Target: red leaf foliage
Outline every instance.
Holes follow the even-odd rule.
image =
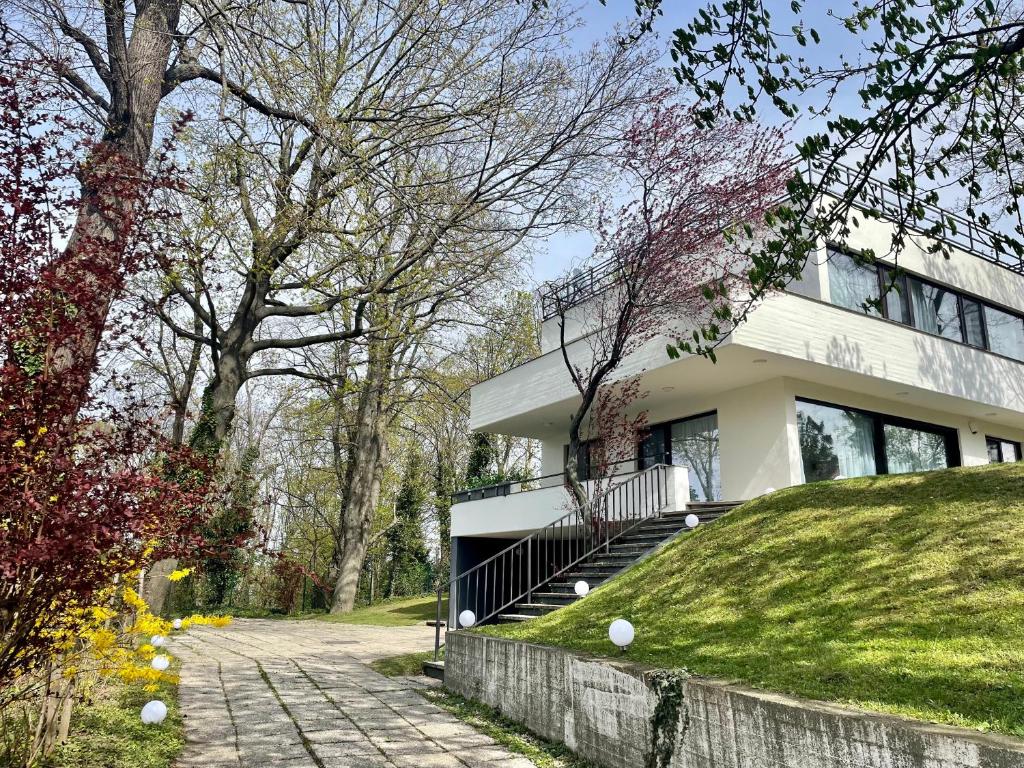
[[[154,427],[134,416],[138,411],[122,392],[92,392],[101,338],[122,329],[111,328],[111,307],[154,244],[146,239],[154,218],[164,215],[150,205],[154,190],[169,183],[168,146],[159,153],[155,172],[133,166],[102,143],[89,141],[84,128],[60,114],[60,95],[43,87],[33,74],[39,68],[20,61],[0,33],[0,690],[51,656],[57,630],[75,631],[72,607],[87,607],[96,592],[145,564],[146,558],[201,546],[196,528],[204,521],[209,501],[205,480],[210,471],[193,456],[163,446]]]
[[[550,292],[560,329],[563,360],[581,401],[569,424],[570,448],[566,479],[579,507],[587,504],[576,459],[583,435],[591,438],[592,467],[603,473],[635,457],[637,440],[646,426],[646,416],[635,405],[646,396],[640,385],[644,370],[621,371],[623,361],[658,338],[660,349],[672,343],[678,351],[714,357],[714,349],[744,315],[737,300],[744,288],[750,293],[750,243],[758,237],[766,216],[778,203],[792,172],[784,151],[784,132],[747,123],[721,123],[712,128],[699,128],[692,109],[679,101],[673,89],[653,93],[645,106],[637,111],[619,145],[617,157],[623,203],[603,210],[595,256],[600,263],[590,272],[593,291],[570,281]],[[567,329],[576,323],[589,331],[576,343]]]

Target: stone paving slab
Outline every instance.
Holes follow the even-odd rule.
[[[460,768],[534,768],[533,762],[504,749],[491,739],[419,696],[415,681],[383,677],[367,665],[371,660],[430,648],[435,630],[425,627],[374,627],[307,621],[236,620],[224,629],[197,627],[174,637],[169,650],[183,661],[179,698],[186,725],[186,744],[176,768]]]

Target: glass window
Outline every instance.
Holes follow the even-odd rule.
[[[874,444],[874,421],[869,415],[837,407],[798,401],[797,408],[799,435],[805,482],[877,474],[877,467]]]
[[[909,325],[911,321],[910,311],[905,279],[901,277],[894,278],[891,270],[885,269],[882,274],[883,283],[882,287],[885,292],[886,317],[891,320]]]
[[[603,475],[602,469],[607,469],[601,466],[602,461],[600,441],[594,440],[588,440],[581,442],[577,456],[577,464],[580,480],[584,481],[597,479]],[[568,463],[568,446],[565,447],[566,463]]]
[[[700,501],[721,500],[721,487],[719,441],[717,414],[708,415],[672,423],[670,431],[671,441],[671,456],[673,465],[688,466],[690,474],[691,498]]]
[[[957,295],[947,289],[922,282],[914,278],[909,278],[908,281],[915,326],[921,330],[955,340],[962,341],[962,337]]]
[[[940,469],[949,467],[945,435],[941,433],[890,424],[885,424],[883,430],[888,472],[894,474]]]
[[[878,275],[876,267],[860,263],[850,256],[839,251],[830,249],[828,265],[830,294],[832,303],[845,308],[858,310],[877,317],[880,313],[876,304],[869,304],[869,302],[877,302],[880,294]]]
[[[1022,457],[1021,446],[1019,442],[1004,440],[998,438],[986,437],[989,459],[990,463],[1014,462],[1020,461]]]
[[[984,326],[982,306],[977,301],[964,297],[962,300],[964,319],[964,328],[966,332],[966,342],[973,346],[984,349],[985,345]]]
[[[1019,360],[1024,361],[1024,322],[1021,318],[986,305],[984,311],[988,333],[989,349],[994,352]]]
[[[640,443],[639,458],[639,468],[643,470],[661,463],[666,463],[665,432],[663,424],[650,429]]]

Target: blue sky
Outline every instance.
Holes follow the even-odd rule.
[[[589,256],[594,244],[592,236],[586,231],[567,231],[550,237],[537,248],[532,260],[532,279],[534,284],[559,277]],[[829,65],[836,64],[838,53],[856,56],[855,39],[844,30],[837,29],[837,22],[827,16],[829,6],[817,0],[807,0],[803,16],[822,36],[820,48],[809,43],[806,53],[809,61]],[[610,0],[603,6],[596,0],[585,0],[580,11],[587,25],[576,37],[574,44],[581,50],[610,34],[616,25],[636,18],[633,0]],[[657,44],[665,51],[663,59],[665,67],[672,65],[668,50],[672,31],[686,24],[703,4],[702,0],[683,2],[665,0],[664,15],[656,22]],[[786,30],[796,21],[790,9],[790,0],[769,0],[774,22],[779,30]],[[779,115],[766,105],[761,114],[764,124],[779,124]],[[791,131],[792,136],[797,137],[808,130],[810,123],[806,116]],[[850,3],[840,2],[835,8],[839,13],[848,10]],[[841,104],[848,109],[852,104]]]

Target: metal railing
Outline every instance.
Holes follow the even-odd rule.
[[[450,495],[452,504],[456,504],[490,498],[502,497],[545,488],[549,488],[562,485],[566,474],[562,471],[557,473],[536,476],[520,480],[508,480],[494,484],[458,490]],[[607,467],[614,468],[608,477],[619,477],[634,474],[640,458],[633,458],[627,460],[609,463]]]
[[[981,225],[967,217],[931,204],[915,201],[914,206],[920,209],[921,214],[908,223],[908,228],[958,248],[970,254],[1019,274],[1024,274],[1024,254],[1011,252],[1013,243],[1006,235]],[[861,204],[877,211],[881,218],[887,218],[886,212],[903,210],[908,207],[909,201],[889,185],[876,177],[870,176],[866,181],[859,197]],[[820,163],[802,161],[808,182],[822,185],[822,193],[837,196],[854,184],[859,171],[849,166],[836,162],[827,180]],[[942,234],[936,235],[928,231],[937,226]]]
[[[604,491],[584,510],[574,510],[454,577],[437,592],[437,601],[434,660],[439,658],[443,596],[447,592],[449,599],[449,617],[457,618],[463,610],[473,610],[477,624],[484,623],[514,604],[529,599],[536,590],[586,559],[645,521],[657,517],[669,502],[669,466],[659,464],[640,472]]]
[[[908,228],[953,246],[974,256],[1019,274],[1024,274],[1024,254],[1012,252],[1012,241],[1005,235],[980,225],[968,218],[931,204],[915,202],[922,214],[907,224]],[[589,267],[578,269],[566,278],[543,284],[537,291],[542,320],[547,320],[605,291],[616,283],[618,263],[613,257]],[[813,185],[821,185],[820,193],[837,197],[843,195],[859,174],[858,170],[842,163],[835,163],[827,177],[820,164],[810,160],[798,160],[793,163],[794,169],[803,172],[807,181]],[[876,210],[881,218],[887,218],[886,211],[904,210],[909,202],[878,177],[869,177],[859,195],[857,207]],[[929,231],[937,227],[941,234]]]

